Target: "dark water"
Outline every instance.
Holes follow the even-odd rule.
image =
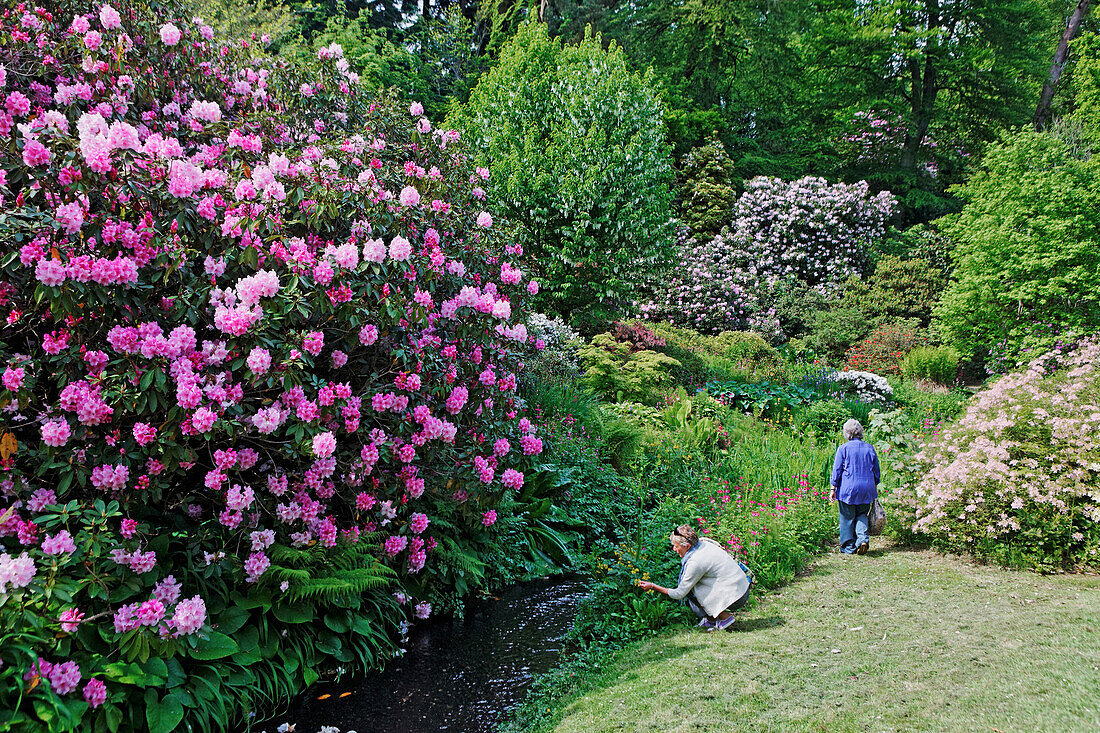
[[[322,725],[364,733],[491,733],[523,699],[535,675],[551,669],[557,662],[577,607],[588,591],[580,580],[556,580],[521,585],[505,591],[499,600],[469,603],[464,621],[441,621],[412,629],[406,651],[383,672],[340,683],[319,683],[291,704],[288,713],[254,728],[271,733],[282,722],[296,723],[296,733],[316,733]],[[316,699],[328,693],[326,700]]]

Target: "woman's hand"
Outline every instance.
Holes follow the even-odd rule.
[[[832,501],[837,501],[837,495],[836,491],[837,491],[835,487],[833,487],[830,492],[829,500]]]
[[[643,580],[638,580],[637,583],[638,587],[644,590],[650,590],[654,589],[655,585],[651,582]]]

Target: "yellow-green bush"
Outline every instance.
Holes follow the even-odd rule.
[[[911,350],[904,359],[901,366],[903,375],[909,378],[927,379],[942,385],[949,385],[953,383],[957,375],[960,356],[957,350],[952,347],[942,346],[940,347],[918,347]]]
[[[752,382],[765,380],[780,381],[786,377],[786,366],[778,351],[770,345],[758,334],[751,332],[726,331],[716,336],[705,336],[689,329],[678,328],[664,323],[651,324],[652,330],[667,343],[658,349],[681,363],[676,375],[686,384],[701,384],[709,380],[726,381],[735,380]]]
[[[681,366],[680,362],[664,354],[647,350],[631,353],[629,344],[616,341],[608,332],[593,337],[591,342],[580,349],[579,355],[586,370],[584,382],[590,389],[612,401],[634,401],[652,405],[659,401],[664,390],[673,384],[672,369]]]

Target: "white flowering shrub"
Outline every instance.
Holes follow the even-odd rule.
[[[649,301],[638,304],[641,317],[667,320],[708,334],[729,330],[753,330],[774,341],[784,339],[783,326],[773,305],[785,284],[795,280],[824,292],[834,290],[853,275],[862,275],[867,268],[870,245],[885,234],[886,223],[896,206],[893,196],[887,192],[871,195],[867,182],[830,184],[821,178],[807,177],[788,183],[776,178],[760,177],[751,180],[735,205],[731,223],[718,237],[698,242],[681,233],[673,265],[662,286]]]
[[[558,317],[549,316],[539,313],[532,313],[527,320],[527,331],[534,344],[536,355],[532,358],[526,360],[525,378],[547,383],[578,379],[582,372],[578,353],[583,341],[582,336]]]
[[[727,331],[757,331],[772,340],[780,335],[779,322],[773,309],[763,309],[758,292],[758,278],[750,268],[742,266],[744,254],[727,246],[727,241],[721,237],[707,240],[698,240],[690,236],[690,230],[683,228],[679,233],[675,263],[664,282],[651,299],[639,304],[638,310],[642,318],[660,320],[708,334],[715,334]]]
[[[924,445],[906,502],[915,511],[913,531],[930,539],[936,548],[952,552],[968,552],[1009,566],[1040,569],[1100,568],[1100,447],[1094,437],[1100,425],[1100,342],[1089,341],[1070,354],[1057,351],[1031,363],[1026,370],[1006,375],[976,396],[962,418]]]
[[[729,232],[718,238],[725,241],[716,247],[735,251],[749,274],[769,285],[791,276],[813,286],[833,286],[864,272],[868,264],[868,251],[871,244],[884,235],[887,222],[896,207],[895,199],[888,191],[872,195],[866,182],[830,184],[822,178],[806,177],[789,183],[769,176],[751,179],[735,207]]]
[[[866,402],[887,402],[893,398],[893,391],[885,377],[870,372],[851,370],[836,373],[833,379],[849,392],[854,393],[859,400]]]

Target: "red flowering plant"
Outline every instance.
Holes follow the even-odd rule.
[[[878,374],[892,374],[897,375],[901,373],[901,365],[907,354],[915,348],[925,346],[927,342],[915,320],[901,320],[877,327],[865,338],[847,350],[846,357],[848,369],[869,371]]]
[[[186,718],[202,729],[220,728],[316,679],[315,667],[328,655],[344,663],[378,663],[409,599],[420,619],[430,614],[429,602],[468,588],[466,543],[483,541],[502,501],[522,488],[530,460],[543,446],[515,400],[517,358],[528,342],[522,303],[538,287],[520,270],[521,249],[504,241],[479,188],[489,171],[469,168],[457,133],[433,129],[419,105],[364,94],[337,45],[322,50],[310,66],[264,55],[261,39],[225,41],[169,4],[51,10],[9,3],[0,20],[0,197],[0,305],[5,315],[0,355],[6,366],[0,398],[0,624],[15,631],[0,643],[0,726],[169,730]],[[286,637],[286,626],[311,621],[325,613],[323,629]],[[208,684],[238,686],[233,695],[212,694]]]

